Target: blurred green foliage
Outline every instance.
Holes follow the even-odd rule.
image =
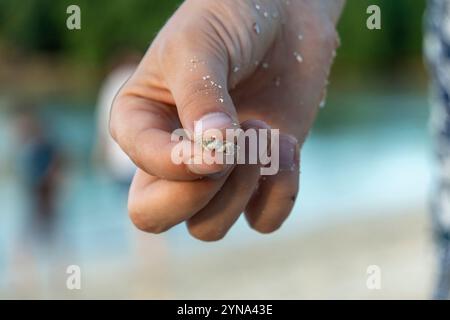
[[[99,65],[116,51],[125,46],[141,50],[145,50],[162,25],[181,2],[181,0],[117,0],[113,1],[99,0],[19,0],[0,0],[0,44],[20,49],[29,53],[55,53],[74,61]],[[339,27],[343,44],[339,54],[338,64],[362,69],[377,68],[388,68],[408,59],[421,57],[421,40],[422,18],[426,0],[348,0],[345,12]],[[66,8],[71,4],[78,4],[82,11],[82,31],[69,32],[64,25],[67,17]],[[366,29],[367,7],[372,4],[378,4],[382,10],[382,31],[373,31]]]
[[[149,44],[158,31],[181,1],[169,0],[118,0],[114,1],[98,0],[64,0],[60,1],[48,0],[0,0],[0,40],[11,46],[30,52],[39,52],[60,53],[72,59],[81,59],[87,62],[100,63],[116,50],[122,47],[129,47],[144,50]],[[82,18],[82,31],[67,31],[66,26],[66,8],[72,4],[80,5]]]
[[[410,59],[420,59],[422,51],[422,32],[423,20],[426,4],[426,0],[347,0],[347,5],[339,25],[339,29],[343,44],[339,51],[339,62],[348,65],[355,65],[359,68],[384,68],[390,68]],[[372,3],[380,6],[382,14],[382,30],[370,30],[366,28],[366,21],[369,15],[365,12]]]

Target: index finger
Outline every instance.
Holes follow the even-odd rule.
[[[173,132],[180,127],[175,108],[167,105],[140,97],[124,94],[119,94],[114,103],[111,114],[110,127],[111,134],[122,149],[139,168],[151,175],[170,180],[195,180],[207,175],[222,172],[226,165],[209,161],[196,166],[196,174],[192,170],[188,160],[197,154],[193,151],[200,146],[185,138],[182,142],[174,139]],[[178,155],[178,150],[191,150],[191,152]],[[185,159],[174,159],[174,156],[179,156]],[[197,168],[204,168],[200,173]]]

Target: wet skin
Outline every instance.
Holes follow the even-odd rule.
[[[130,189],[129,204],[130,217],[137,227],[147,232],[160,233],[185,220],[191,234],[200,240],[211,241],[222,239],[243,211],[251,227],[262,233],[273,232],[281,226],[291,211],[298,191],[300,149],[311,127],[326,90],[327,80],[338,43],[335,26],[344,1],[278,0],[241,1],[233,0],[214,1],[204,0],[186,0],[159,33],[142,60],[136,72],[122,89],[115,100],[111,116],[111,134],[139,168]],[[176,165],[170,159],[173,144],[170,139],[171,131],[181,127],[193,132],[195,122],[210,114],[216,115],[214,124],[219,129],[234,128],[238,123],[243,129],[256,128],[277,128],[282,133],[280,146],[281,160],[289,170],[281,170],[277,175],[261,177],[259,165],[240,165],[229,167],[218,165]]]

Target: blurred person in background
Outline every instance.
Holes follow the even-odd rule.
[[[19,147],[18,171],[25,188],[29,200],[31,217],[28,220],[27,237],[37,238],[45,244],[47,244],[53,240],[56,218],[57,191],[59,187],[61,164],[61,156],[57,146],[49,137],[44,128],[46,127],[31,106],[26,108],[21,108],[17,115],[17,126],[20,144]]]
[[[94,152],[94,160],[96,167],[104,169],[109,177],[122,189],[127,191],[136,169],[134,164],[111,137],[109,133],[109,122],[111,106],[116,95],[120,89],[135,71],[141,57],[137,52],[129,50],[121,53],[112,59],[109,73],[103,83],[99,93],[97,105],[97,140]]]
[[[23,188],[26,211],[16,247],[13,252],[11,269],[14,274],[11,278],[15,289],[27,291],[29,287],[41,283],[51,284],[51,271],[58,253],[57,228],[57,209],[58,191],[61,186],[62,156],[59,148],[51,138],[46,125],[39,116],[34,105],[21,105],[14,116],[17,138],[16,150],[17,154],[16,169],[18,178]]]
[[[433,137],[435,142],[434,146],[436,163],[436,168],[432,198],[432,213],[435,238],[438,248],[439,270],[435,295],[435,299],[448,299],[450,291],[450,0],[430,0],[427,14],[425,38],[425,52],[432,78],[432,101],[431,124]]]

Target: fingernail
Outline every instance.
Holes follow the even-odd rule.
[[[200,120],[195,122],[194,131],[194,139],[196,146],[200,146],[200,149],[195,149],[199,152],[199,156],[202,161],[199,163],[188,164],[187,168],[195,174],[208,175],[213,175],[214,178],[220,177],[221,174],[226,174],[228,167],[230,166],[223,162],[211,163],[210,161],[204,162],[205,157],[211,157],[213,158],[219,154],[216,152],[223,152],[222,150],[226,142],[227,134],[225,129],[236,129],[240,127],[230,116],[225,113],[219,112],[204,115]]]
[[[285,171],[290,170],[288,171],[293,171],[298,164],[298,140],[294,137],[290,135],[286,135],[282,134],[279,138],[280,154],[280,169]]]
[[[230,116],[225,113],[218,112],[216,113],[211,113],[204,116],[199,120],[195,124],[194,130],[196,135],[201,134],[206,131],[212,129],[219,129],[219,130],[223,129],[236,127],[237,125]]]

